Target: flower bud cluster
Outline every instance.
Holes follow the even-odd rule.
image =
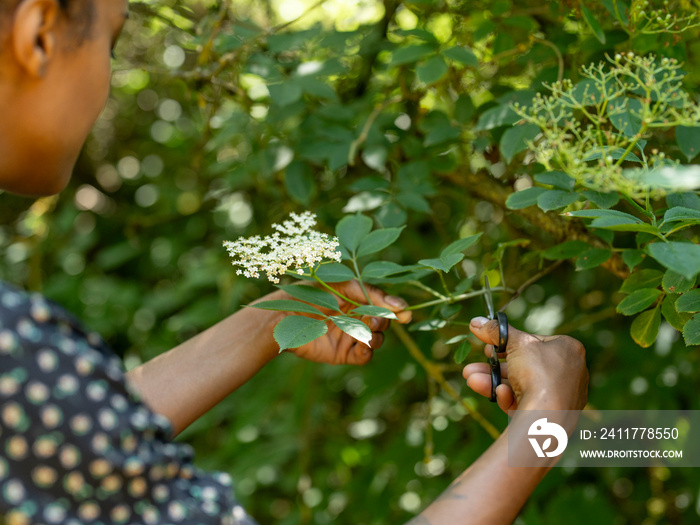
[[[312,267],[326,259],[340,262],[342,255],[337,249],[339,245],[338,239],[312,229],[316,224],[316,216],[308,211],[301,214],[291,213],[289,219],[280,224],[273,224],[272,228],[277,232],[265,237],[257,236],[239,239],[235,241],[225,241],[223,245],[233,259],[232,264],[239,267],[236,274],[251,278],[257,278],[264,272],[270,282],[279,283],[279,277],[292,268],[301,276],[304,272],[303,268]]]

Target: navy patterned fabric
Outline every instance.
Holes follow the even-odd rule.
[[[97,335],[86,333],[72,316],[37,294],[27,294],[0,282],[0,518],[13,525],[30,524],[78,525],[83,524],[221,524],[252,525],[256,524],[234,499],[231,478],[225,473],[204,473],[193,466],[191,446],[171,442],[172,428],[168,419],[150,410],[128,386],[120,360]]]

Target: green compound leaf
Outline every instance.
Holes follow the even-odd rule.
[[[401,273],[414,269],[410,267],[405,267],[389,261],[375,261],[366,265],[362,270],[361,274],[363,279],[374,279],[381,278],[400,273]]]
[[[418,261],[419,264],[430,268],[437,271],[448,272],[466,256],[462,253],[458,253],[454,254],[451,254],[444,257],[429,259],[423,259]]]
[[[696,315],[690,320],[686,323],[683,329],[683,334],[686,345],[700,345],[700,315]]]
[[[351,313],[361,315],[368,315],[374,317],[379,317],[394,320],[398,319],[395,313],[390,310],[386,308],[370,305],[363,305],[352,310]]]
[[[681,221],[696,221],[700,220],[700,211],[693,209],[680,206],[674,206],[676,207],[669,208],[664,215],[664,220],[662,224],[667,223]]]
[[[451,338],[445,342],[446,345],[450,345],[459,343],[463,341],[468,338],[468,334],[462,334]]]
[[[589,200],[599,207],[599,208],[606,209],[611,207],[618,203],[620,198],[619,194],[617,192],[613,192],[605,193],[592,190],[586,190],[582,192],[583,197]]]
[[[574,240],[575,241],[567,241],[561,244],[551,247],[543,252],[543,256],[545,259],[554,260],[569,259],[578,256],[590,248],[590,247],[586,242]]]
[[[419,80],[424,83],[430,85],[442,79],[448,71],[449,67],[445,61],[441,56],[433,56],[417,66],[416,71]]]
[[[629,249],[622,252],[622,258],[625,263],[631,271],[643,261],[646,256],[643,250]]]
[[[561,208],[569,205],[577,201],[580,196],[578,193],[559,190],[548,190],[540,195],[537,200],[538,206],[545,212]]]
[[[700,127],[694,127],[676,126],[675,131],[676,141],[683,154],[685,155],[689,162],[700,152]]]
[[[632,337],[637,344],[644,348],[648,348],[655,341],[658,334],[660,323],[660,309],[658,306],[652,310],[649,310],[642,313],[633,321],[630,332]]]
[[[612,255],[612,251],[607,249],[592,248],[579,255],[576,261],[576,266],[577,270],[584,270],[596,267],[606,262]]]
[[[667,293],[678,294],[688,292],[695,284],[695,279],[688,280],[683,276],[671,270],[667,270],[662,281],[663,288]]]
[[[602,209],[588,209],[586,210],[577,210],[563,213],[562,215],[570,217],[589,218],[595,219],[598,218],[618,218],[627,219],[631,221],[635,221],[642,224],[642,220],[630,214],[616,210]]]
[[[447,325],[447,321],[443,319],[431,319],[423,321],[411,325],[408,331],[433,331],[438,330]]]
[[[321,316],[325,315],[319,310],[312,306],[302,302],[293,300],[282,299],[280,300],[272,300],[260,302],[250,305],[252,307],[266,310],[294,312],[307,313]]]
[[[274,332],[274,337],[280,348],[280,352],[287,349],[297,348],[306,344],[326,334],[328,329],[326,323],[320,320],[310,318],[301,316],[287,316],[280,321],[275,327]]]
[[[700,273],[700,246],[696,244],[680,242],[655,242],[647,246],[645,251],[652,257],[665,267],[674,271],[682,275],[687,279],[694,279],[697,274]]]
[[[399,228],[386,228],[373,231],[366,236],[360,243],[357,253],[358,257],[372,254],[381,251],[395,242],[399,237],[404,228],[403,226]]]
[[[662,282],[663,274],[661,271],[652,269],[644,269],[633,273],[624,281],[620,289],[621,292],[627,293],[631,293],[644,288],[657,288]]]
[[[457,350],[454,355],[454,359],[455,363],[460,364],[466,359],[471,350],[471,345],[468,340],[464,340]]]
[[[593,13],[589,8],[584,5],[581,5],[581,10],[584,18],[586,22],[593,32],[595,36],[602,44],[606,44],[606,37],[604,32],[600,24]]]
[[[352,317],[342,316],[333,316],[329,318],[338,328],[355,339],[369,346],[372,337],[372,333],[368,326],[361,321]]]
[[[535,205],[539,196],[549,190],[539,187],[532,187],[512,193],[509,195],[506,201],[506,207],[509,209],[516,210],[526,208]]]
[[[337,298],[332,294],[312,286],[304,285],[281,285],[276,287],[295,298],[328,309],[339,311],[339,304]]]
[[[483,233],[478,234],[463,238],[453,242],[444,249],[441,253],[440,257],[443,258],[453,254],[457,254],[462,252],[470,247],[475,244],[479,240]]]
[[[635,218],[633,219],[621,217],[600,217],[592,221],[589,226],[593,228],[597,228],[616,231],[631,231],[644,232],[654,234],[659,233],[658,228],[650,224],[642,222]]]
[[[354,273],[345,265],[337,263],[322,264],[316,272],[318,278],[327,283],[343,282],[351,280],[355,277]]]
[[[515,155],[527,149],[528,143],[534,140],[541,131],[538,125],[532,124],[525,124],[512,127],[505,132],[501,138],[499,147],[501,153],[509,164]]]
[[[398,48],[394,51],[389,66],[396,66],[415,62],[435,52],[435,48],[433,45],[423,44],[415,45]]]
[[[609,118],[614,127],[628,137],[633,137],[642,129],[642,121],[640,117],[643,111],[643,105],[639,100],[627,97],[621,97],[616,99],[611,100],[607,109]]]
[[[459,46],[454,46],[443,51],[442,55],[449,59],[474,68],[478,67],[479,65],[478,59],[470,48]]]
[[[631,293],[620,302],[616,308],[617,312],[623,315],[633,315],[646,309],[657,299],[662,292],[657,289],[642,289]]]
[[[618,147],[604,146],[602,149],[599,147],[594,148],[587,153],[583,159],[586,162],[601,159],[608,156],[614,160],[618,160],[624,157],[624,161],[632,161],[642,163],[642,160],[630,151],[630,152]]]
[[[667,295],[663,301],[661,310],[666,321],[675,329],[682,332],[684,326],[693,315],[689,313],[678,313],[675,306],[677,301],[680,296],[676,295]]]
[[[700,289],[694,289],[686,293],[685,293],[679,297],[675,305],[676,309],[679,313],[691,313],[700,312]]]
[[[503,104],[486,110],[479,118],[474,131],[486,131],[497,127],[514,124],[522,119],[521,117],[513,111],[509,104]]]
[[[542,184],[550,185],[563,190],[573,190],[577,181],[565,173],[560,171],[554,171],[550,172],[538,174],[534,176],[535,181]]]
[[[357,214],[343,217],[336,226],[336,234],[341,244],[350,252],[355,252],[363,239],[370,233],[373,223],[371,218],[358,212]]]
[[[311,170],[307,164],[299,161],[294,161],[286,167],[284,181],[287,192],[292,199],[301,204],[307,206],[309,205],[316,192],[316,185]]]

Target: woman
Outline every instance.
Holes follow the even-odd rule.
[[[29,295],[0,282],[0,513],[10,523],[254,523],[234,500],[227,475],[202,473],[192,466],[190,449],[170,442],[175,435],[250,378],[278,353],[271,330],[283,314],[247,308],[128,374],[99,336],[85,332],[76,320],[38,295]],[[46,195],[60,192],[66,185],[83,142],[107,98],[110,80],[110,52],[127,17],[127,0],[0,0],[0,189],[26,195]],[[587,374],[582,345],[569,337],[536,337],[511,328],[504,378],[507,382],[498,388],[498,405],[503,409],[581,409],[586,402]],[[549,466],[521,469],[507,467],[507,432],[412,523],[510,523]],[[366,364],[381,344],[388,320],[365,318],[374,333],[370,349],[331,326],[326,337],[292,351],[301,358],[336,364]],[[463,373],[470,387],[484,396],[490,393],[490,379],[486,363],[468,365]],[[371,288],[371,301],[394,311],[402,324],[411,320],[404,301]],[[497,342],[497,327],[482,318],[473,319],[470,330],[488,345]],[[356,281],[337,285],[342,293],[359,302],[364,298]],[[504,498],[489,506],[473,504],[491,496],[495,479]]]

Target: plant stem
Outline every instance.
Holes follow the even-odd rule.
[[[441,294],[435,290],[417,280],[413,280],[406,283],[417,287],[440,299],[446,300],[450,299],[448,297]]]
[[[430,361],[421,351],[418,346],[405,329],[400,325],[392,322],[392,329],[411,354],[425,370],[428,375],[435,380],[440,387],[451,397],[462,406],[465,410],[493,439],[497,439],[500,433],[496,427],[489,421],[477,410],[470,407],[466,402],[445,378],[439,365]]]
[[[524,290],[562,264],[564,261],[563,259],[557,261],[529,279],[518,288],[514,294],[509,300],[499,311],[502,311],[523,293]]]
[[[354,266],[355,274],[369,305],[373,304],[368,293],[366,289],[360,273],[356,258],[354,252],[353,254],[352,261]]]
[[[445,303],[450,304],[486,294],[486,290],[480,290],[472,292],[444,298],[426,302],[410,306],[404,310],[415,310]],[[513,290],[503,287],[495,287],[491,289],[492,292],[503,291],[508,292]]]
[[[360,304],[350,299],[333,288],[317,277],[315,273],[312,271],[311,275],[318,283],[335,295],[339,297],[345,301],[356,306],[361,306]]]
[[[447,294],[447,295],[450,299],[452,296],[451,294],[444,278],[444,275],[442,271],[438,271],[439,276],[444,289]]]

